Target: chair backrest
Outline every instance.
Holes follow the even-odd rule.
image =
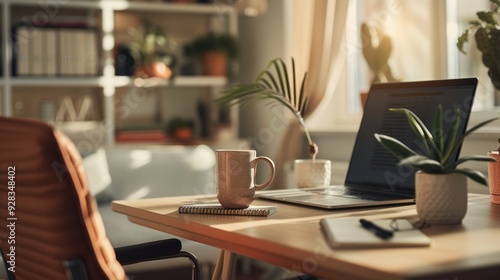
[[[64,261],[79,259],[84,263],[88,279],[126,279],[122,266],[117,262],[113,248],[106,236],[103,224],[94,200],[88,189],[85,175],[81,163],[81,157],[72,142],[59,131],[44,123],[34,120],[0,117],[0,228],[0,246],[7,262],[14,267],[16,279],[68,279]]]

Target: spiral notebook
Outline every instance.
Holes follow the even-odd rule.
[[[216,203],[212,203],[208,204],[204,203],[202,204],[193,204],[183,205],[179,206],[178,211],[179,213],[198,214],[228,215],[251,216],[268,216],[274,214],[276,211],[277,206],[260,206],[252,205],[247,208],[241,209],[223,208],[220,204]]]

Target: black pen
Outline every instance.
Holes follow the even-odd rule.
[[[371,231],[377,236],[383,239],[389,239],[393,237],[393,232],[380,227],[373,223],[365,219],[360,219],[359,221],[364,228]]]

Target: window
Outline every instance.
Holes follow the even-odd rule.
[[[475,111],[489,111],[500,105],[500,101],[498,96],[495,96],[495,90],[487,73],[487,69],[482,62],[482,54],[478,49],[472,35],[466,47],[467,54],[460,53],[456,47],[452,50],[455,57],[455,70],[458,77],[477,76],[480,82],[476,93],[476,97],[474,107]],[[479,0],[475,1],[459,0],[449,1],[450,10],[454,11],[456,15],[455,19],[457,32],[455,39],[467,28],[469,21],[477,19],[476,11],[486,11],[491,8],[489,0]]]
[[[331,100],[325,100],[321,109],[308,120],[308,125],[315,131],[348,130],[357,130],[362,113],[360,93],[368,90],[374,75],[368,66],[362,50],[361,26],[364,22],[374,29],[378,29],[390,38],[392,48],[388,63],[394,78],[403,81],[410,81],[478,76],[480,83],[473,109],[477,112],[473,114],[472,123],[477,116],[484,118],[492,115],[495,105],[500,107],[500,95],[495,97],[494,90],[485,68],[481,61],[481,53],[476,49],[473,37],[469,41],[467,55],[460,53],[456,46],[457,38],[466,27],[471,19],[477,18],[476,11],[489,10],[490,0],[471,1],[465,0],[430,0],[412,1],[390,0],[358,0],[350,2],[348,19],[344,42],[346,57],[343,77]]]

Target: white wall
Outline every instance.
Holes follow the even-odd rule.
[[[253,82],[257,76],[259,72],[265,69],[269,61],[275,58],[289,56],[289,48],[287,45],[288,37],[287,33],[286,12],[288,5],[285,0],[273,0],[268,2],[268,10],[266,14],[255,18],[240,16],[239,21],[240,55],[240,75],[239,82],[244,83]],[[240,108],[240,137],[249,139],[252,147],[257,150],[258,155],[264,155],[274,158],[278,146],[281,142],[284,128],[284,125],[275,125],[283,122],[283,111],[278,107],[273,107],[269,106],[264,103],[247,105]],[[265,172],[260,174],[266,176]]]

